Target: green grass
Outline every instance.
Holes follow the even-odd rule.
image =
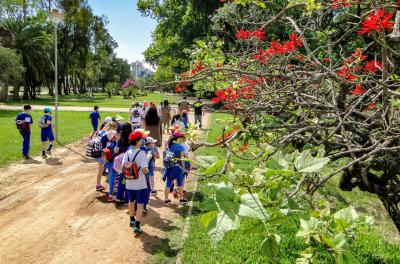
[[[183,255],[183,263],[267,263],[266,259],[260,254],[260,246],[264,238],[263,234],[250,234],[245,231],[252,220],[245,219],[239,230],[229,232],[216,247],[212,247],[206,231],[201,225],[200,220],[202,213],[197,207],[201,200],[211,194],[212,190],[207,186],[207,182],[202,182],[199,187],[198,200],[196,201],[188,239],[184,242]],[[357,191],[348,193],[338,189],[336,180],[333,180],[322,192],[321,198],[328,199],[334,210],[350,205],[354,205],[360,213],[371,214],[377,219],[377,225],[371,229],[358,235],[355,241],[350,245],[350,249],[360,262],[365,264],[376,263],[400,263],[399,243],[394,243],[395,239],[385,239],[386,236],[399,237],[390,219],[381,215],[387,215],[378,199],[373,195]],[[298,230],[300,215],[290,217],[278,228],[282,239],[278,262],[284,264],[294,263],[299,252],[309,247],[301,239],[294,237]],[[212,141],[221,135],[222,127],[216,120],[224,118],[225,114],[213,114],[211,126],[208,136],[208,141]],[[215,155],[223,159],[225,153],[223,149],[217,147],[198,150],[198,155]],[[334,258],[323,249],[319,247],[318,254],[318,263],[335,263]],[[248,171],[254,168],[255,163],[241,161],[237,168]]]
[[[121,96],[113,96],[110,98],[105,94],[100,93],[96,93],[91,101],[86,95],[77,95],[73,94],[67,95],[63,95],[59,96],[59,106],[73,106],[92,107],[97,104],[100,107],[108,107],[129,108],[133,102],[144,102],[142,101],[155,102],[158,106],[162,100],[169,100],[170,103],[176,103],[179,99],[179,97],[171,95],[167,95],[159,93],[150,93],[146,96],[141,96],[134,98],[125,99]],[[47,95],[41,95],[37,99],[31,100],[11,101],[5,103],[8,105],[21,105],[25,104],[40,105],[54,105],[54,98]]]
[[[21,160],[22,158],[21,150],[22,146],[22,138],[15,126],[15,117],[20,111],[10,111],[0,110],[0,153],[2,154],[0,157],[0,166],[3,166],[15,161]],[[89,113],[81,112],[71,112],[63,111],[59,113],[59,138],[61,143],[65,145],[77,141],[90,134],[92,130],[91,124],[88,118]],[[40,133],[40,129],[37,124],[39,118],[42,114],[42,112],[36,111],[32,113],[34,123],[32,126],[30,155],[35,156],[40,155],[41,151]],[[111,116],[116,114],[110,113],[102,113],[103,117],[109,115]],[[127,114],[123,115],[123,117],[127,119]]]

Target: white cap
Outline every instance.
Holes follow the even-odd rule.
[[[153,138],[151,137],[146,137],[145,140],[145,144],[154,143],[155,143],[157,142],[158,141]]]
[[[111,123],[112,121],[112,117],[107,117],[104,119],[104,123]]]

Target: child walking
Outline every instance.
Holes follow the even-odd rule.
[[[89,118],[90,120],[91,118],[91,123],[93,128],[93,132],[91,137],[93,137],[94,133],[98,130],[98,125],[100,120],[101,121],[99,110],[99,108],[98,106],[94,106],[94,111],[90,113]]]
[[[160,158],[160,154],[158,148],[155,144],[158,141],[151,137],[147,137],[145,140],[145,145],[147,149],[147,154],[149,162],[149,168],[148,166],[149,172],[148,174],[149,178],[151,193],[152,195],[156,195],[157,193],[154,186],[155,186],[154,181],[155,161]]]
[[[47,155],[51,156],[51,150],[54,145],[54,137],[52,129],[52,121],[51,110],[49,107],[45,107],[44,110],[44,115],[40,118],[38,123],[41,130],[42,151],[42,157],[44,158],[48,157],[46,155],[47,152]],[[46,149],[47,143],[48,140],[50,142],[47,148]]]
[[[30,127],[33,123],[33,120],[31,115],[30,114],[31,110],[31,106],[29,105],[24,105],[23,110],[23,112],[17,115],[15,120],[17,128],[23,139],[22,154],[25,159],[31,159],[30,155],[29,157],[30,139],[31,131]]]
[[[127,174],[123,173],[126,179],[126,188],[128,193],[129,199],[129,204],[130,226],[134,226],[133,231],[136,234],[140,234],[142,231],[140,225],[142,219],[143,213],[144,204],[148,202],[148,188],[145,174],[148,173],[148,160],[145,152],[140,149],[141,145],[141,140],[146,136],[138,131],[136,132],[132,132],[129,137],[129,141],[131,146],[128,150],[124,155],[122,162],[124,170]],[[135,217],[135,202],[137,202],[137,211]],[[132,172],[130,176],[128,172]]]

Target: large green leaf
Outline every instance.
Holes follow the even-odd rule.
[[[268,168],[275,170],[287,170],[289,167],[289,163],[286,161],[285,156],[281,151],[277,151],[271,158],[271,159],[266,162],[267,169]]]
[[[273,234],[264,239],[264,240],[261,245],[261,253],[271,262],[273,262],[275,257],[276,257],[279,252],[279,245],[281,240],[280,236],[276,234]]]
[[[299,172],[308,173],[312,173],[319,172],[323,169],[325,165],[329,163],[329,158],[323,158],[313,157],[311,154],[311,150],[305,150],[297,157],[294,163],[295,167]]]
[[[239,217],[231,212],[220,211],[217,216],[212,220],[208,226],[208,234],[212,243],[214,245],[218,242],[223,239],[224,235],[229,231],[237,229],[239,226]]]
[[[358,215],[354,208],[352,207],[349,207],[342,209],[337,212],[334,214],[334,218],[336,223],[340,229],[344,229],[348,227],[352,227],[358,220]]]
[[[248,194],[241,195],[240,200],[239,210],[238,214],[245,217],[254,218],[266,221],[270,218],[269,214],[267,212],[262,205],[262,204],[257,194]]]
[[[350,252],[346,251],[341,251],[343,252],[338,253],[336,257],[336,260],[337,264],[356,264],[360,263]]]

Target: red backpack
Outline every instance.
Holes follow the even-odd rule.
[[[137,156],[141,150],[139,150],[135,155],[132,161],[132,165],[131,166],[127,166],[123,165],[122,170],[122,172],[125,178],[128,179],[135,179],[135,180],[139,178],[139,172],[140,168],[135,161],[135,160]],[[128,158],[128,162],[130,162],[129,157]]]
[[[110,162],[113,160],[113,155],[112,151],[108,148],[104,148],[102,151],[102,156],[103,160]]]

